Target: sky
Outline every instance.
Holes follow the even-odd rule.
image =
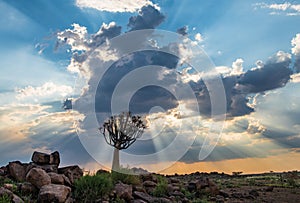
[[[249,173],[296,170],[300,168],[300,60],[300,1],[266,1],[252,0],[246,1],[232,0],[224,1],[184,0],[135,0],[124,2],[117,0],[0,0],[0,143],[0,165],[5,165],[11,160],[29,161],[34,151],[50,152],[59,151],[61,155],[62,165],[78,164],[86,170],[94,171],[100,168],[110,169],[113,149],[107,145],[98,129],[110,115],[123,111],[129,111],[142,116],[148,126],[142,137],[126,150],[121,150],[120,161],[124,166],[141,167],[151,171],[165,173],[189,173],[197,171],[214,171],[230,173],[234,171]],[[72,108],[63,109],[64,99],[72,99]]]

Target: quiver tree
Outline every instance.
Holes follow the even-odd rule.
[[[112,166],[112,170],[118,171],[120,167],[119,158],[119,150],[127,149],[131,145],[135,142],[137,138],[140,138],[146,127],[142,120],[140,116],[132,116],[130,112],[126,113],[122,113],[118,115],[110,117],[103,125],[99,130],[103,135],[107,144],[108,144],[114,147],[113,161]]]

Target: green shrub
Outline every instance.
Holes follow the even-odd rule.
[[[78,202],[93,202],[97,201],[102,200],[102,198],[108,195],[113,188],[112,180],[110,176],[110,174],[100,174],[96,175],[92,175],[94,176],[87,175],[77,180],[76,179],[74,186],[75,186],[74,195],[77,203]]]
[[[118,196],[116,199],[111,202],[116,203],[125,203],[127,202],[123,199],[120,199]]]
[[[120,181],[125,184],[136,185],[142,184],[141,183],[141,181],[138,175],[134,175],[131,169],[127,168],[122,168],[122,166],[118,172],[114,171],[112,171],[112,179],[114,183],[118,183],[116,182]]]
[[[295,179],[291,178],[288,178],[287,181],[287,183],[290,187],[295,188],[297,187],[297,183],[296,183]]]
[[[164,176],[160,176],[158,175],[157,177],[158,181],[157,185],[153,191],[152,195],[158,197],[162,197],[166,195],[167,195],[168,191],[168,184],[167,180]]]
[[[11,203],[12,202],[10,197],[8,196],[10,195],[5,194],[1,196],[0,197],[0,203]]]

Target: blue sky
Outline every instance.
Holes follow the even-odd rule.
[[[95,48],[95,43],[105,44],[105,40],[139,29],[139,26],[176,32],[180,28],[186,26],[187,37],[204,50],[215,65],[221,76],[227,98],[227,117],[221,138],[212,154],[203,161],[199,161],[197,157],[205,136],[207,125],[212,122],[207,116],[210,106],[201,96],[197,97],[202,114],[199,129],[194,118],[183,121],[175,116],[171,118],[167,117],[175,113],[179,103],[183,103],[190,113],[190,97],[177,102],[163,90],[149,88],[135,95],[136,103],[156,106],[156,101],[164,106],[166,112],[148,112],[147,119],[153,118],[154,127],[162,119],[171,119],[156,141],[137,142],[128,153],[144,153],[162,148],[174,139],[178,122],[189,123],[189,128],[181,129],[186,140],[196,128],[196,137],[186,154],[171,167],[167,172],[179,170],[176,166],[181,166],[183,172],[190,172],[199,167],[209,170],[229,171],[240,165],[245,159],[249,159],[249,166],[242,169],[248,172],[268,170],[288,170],[300,167],[296,163],[289,165],[282,164],[278,167],[278,160],[284,158],[299,159],[300,145],[299,124],[300,112],[299,93],[300,48],[300,1],[262,1],[256,0],[246,1],[232,0],[228,1],[180,0],[135,1],[121,4],[113,0],[100,1],[68,0],[63,1],[55,0],[0,0],[0,65],[1,69],[0,80],[0,164],[4,165],[13,159],[28,161],[32,152],[38,150],[47,152],[58,150],[62,153],[63,164],[78,163],[87,168],[101,167],[94,159],[107,167],[110,157],[97,156],[96,146],[85,143],[77,134],[79,126],[88,132],[92,129],[87,110],[64,111],[61,104],[64,99],[71,97],[80,105],[94,91],[92,86],[83,87],[95,81],[99,72],[88,64],[85,56],[91,55],[91,50]],[[109,71],[103,81],[103,92],[98,95],[104,95],[105,102],[112,102],[106,96],[111,95],[116,85],[112,81],[123,77],[137,66],[142,66],[147,57],[156,57],[149,52],[130,56],[134,60],[131,64],[121,60],[124,67],[123,72],[114,67]],[[190,79],[189,83],[197,95],[207,94],[201,76],[191,73],[190,78],[201,77],[196,81]],[[164,166],[174,162],[173,158],[167,159],[158,156],[157,162],[141,163],[141,166],[151,170],[160,164]],[[177,64],[177,59],[163,55],[158,59],[161,64],[173,70],[172,63]],[[250,166],[254,161],[267,159],[271,163],[256,169]],[[167,81],[175,81],[174,76],[169,71],[161,73],[153,71],[153,75],[160,74]],[[229,160],[233,160],[232,168],[226,168],[223,163]],[[101,60],[103,66],[113,55],[109,54]],[[74,125],[74,118],[80,120],[82,124]],[[128,157],[128,164],[137,164]],[[133,16],[141,17],[142,21],[134,20]],[[139,106],[139,110],[144,113],[144,106]],[[131,27],[127,26],[128,22],[132,22]],[[123,159],[125,165],[126,154]]]

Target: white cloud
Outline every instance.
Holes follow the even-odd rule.
[[[286,3],[276,4],[277,3],[272,4],[262,3],[258,3],[254,4],[254,8],[256,9],[258,8],[262,9],[266,9],[270,10],[270,15],[280,15],[295,16],[300,15],[300,4],[293,4],[289,2],[284,2]]]
[[[288,61],[291,59],[291,54],[289,53],[287,53],[283,51],[278,51],[276,54],[271,57],[270,56],[268,61],[271,63],[279,63],[283,62]]]
[[[73,29],[67,29],[61,32],[57,33],[57,38],[62,42],[66,43],[70,45],[72,51],[77,50],[86,50],[86,44],[87,32],[87,28],[78,24],[74,23],[75,24],[72,24]]]
[[[155,6],[155,8],[159,9],[159,7],[148,0],[132,0],[128,1],[116,0],[76,0],[76,5],[81,8],[91,8],[96,9],[100,11],[117,12],[135,12],[141,8],[146,5],[150,5]]]
[[[40,99],[44,99],[51,98],[52,100],[56,98],[59,99],[61,99],[72,93],[73,89],[72,87],[65,85],[59,85],[55,84],[52,82],[47,82],[40,86],[36,87],[30,86],[24,87],[26,88],[16,89],[17,94],[16,97],[16,98],[20,100],[27,99],[34,99],[34,101],[39,101]]]
[[[219,66],[215,68],[217,72],[223,75],[224,76],[236,75],[240,75],[240,74],[244,73],[243,68],[243,66],[244,60],[240,58],[237,59],[232,63],[232,67],[223,66]]]
[[[194,37],[196,41],[201,42],[203,41],[203,36],[199,33],[197,33]]]
[[[296,36],[292,39],[291,43],[293,47],[292,48],[292,53],[297,56],[300,55],[300,33],[296,34]]]
[[[300,83],[300,73],[295,74],[291,75],[291,82],[296,83]]]
[[[285,11],[286,10],[289,8],[290,8],[291,4],[287,2],[286,2],[282,4],[275,4],[267,5],[268,7],[272,9]]]
[[[237,60],[232,63],[232,69],[231,74],[234,75],[238,75],[243,73],[243,64],[244,60],[240,58],[237,59]]]

